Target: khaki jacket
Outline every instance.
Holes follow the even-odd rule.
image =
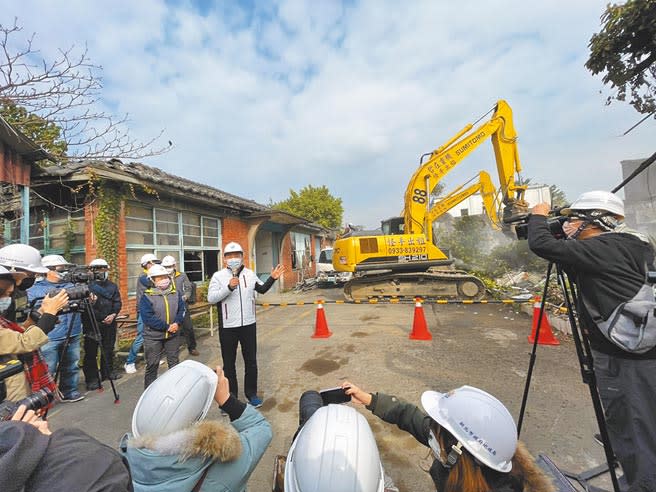
[[[21,333],[8,329],[0,329],[0,358],[0,362],[5,362],[9,360],[15,359],[17,354],[22,354],[29,353],[39,348],[49,341],[48,336],[34,324]],[[7,399],[11,401],[17,401],[27,396],[31,391],[24,373],[10,377],[5,380],[7,391]]]

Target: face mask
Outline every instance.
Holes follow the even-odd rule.
[[[568,221],[563,224],[563,231],[566,235],[568,240],[569,239],[575,239],[575,236],[579,229],[582,224],[582,223],[578,222],[574,224],[570,221]]]
[[[107,281],[108,277],[108,272],[100,272],[99,277],[100,281],[103,281],[101,282]]]
[[[0,299],[0,314],[4,314],[9,308],[13,299],[10,297],[3,297],[1,298]]]
[[[240,258],[232,258],[226,260],[226,263],[229,269],[233,270],[233,271],[238,269],[242,264],[242,259]]]
[[[169,286],[171,282],[169,278],[164,278],[166,279],[161,279],[156,282],[155,281],[155,285],[158,289],[162,290],[166,290]]]
[[[25,277],[17,287],[20,290],[25,291],[31,287],[32,287],[35,281],[35,277]]]
[[[55,270],[55,274],[58,279],[59,282],[64,281],[66,276],[68,272],[67,270]]]
[[[441,447],[438,440],[434,434],[433,430],[430,430],[429,433],[428,444],[435,458],[441,462],[443,461],[442,456]]]
[[[175,272],[175,268],[173,267],[166,267],[166,271],[170,274],[168,275],[173,275]]]

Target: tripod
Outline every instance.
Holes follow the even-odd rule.
[[[592,354],[588,338],[578,325],[574,315],[573,306],[577,304],[576,291],[572,282],[567,283],[562,267],[559,263],[550,262],[548,265],[545,284],[539,314],[527,375],[518,422],[518,438],[521,431],[532,374],[536,359],[536,353],[540,329],[546,303],[548,286],[554,264],[555,264],[558,283],[561,288],[567,309],[568,319],[575,345],[583,382],[588,385],[597,422],[605,451],[607,466],[602,465],[591,470],[577,475],[565,472],[566,476],[574,479],[591,492],[602,492],[602,489],[587,484],[588,480],[609,471],[614,492],[621,492],[616,474],[617,462],[612,449],[608,433],[604,412],[598,390],[593,364]]]
[[[65,341],[60,350],[59,362],[56,369],[53,380],[54,379],[56,383],[60,375],[61,363],[67,348],[70,342],[71,334],[76,316],[83,312],[89,321],[90,331],[84,334],[88,336],[97,342],[101,350],[101,363],[106,374],[110,375],[109,381],[114,397],[114,404],[120,403],[120,398],[115,386],[114,382],[111,378],[111,371],[109,365],[109,359],[102,342],[102,336],[89,297],[80,300],[69,321],[67,333]]]

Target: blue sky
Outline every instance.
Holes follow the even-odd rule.
[[[525,178],[561,187],[571,200],[587,189],[610,189],[621,180],[620,160],[645,157],[654,152],[655,121],[647,121],[626,137],[619,136],[641,118],[627,103],[604,104],[608,90],[584,68],[590,36],[597,31],[606,0],[531,2],[493,0],[486,2],[434,0],[422,2],[348,1],[215,2],[204,0],[112,2],[65,1],[5,1],[0,21],[8,25],[17,16],[25,34],[36,32],[36,44],[46,57],[54,54],[56,48],[87,44],[92,61],[102,66],[105,88],[102,105],[118,113],[129,113],[131,133],[144,141],[164,129],[162,140],[175,142],[171,152],[143,162],[264,204],[286,198],[290,188],[325,185],[345,203],[345,221],[376,228],[380,219],[400,214],[406,185],[417,166],[420,155],[441,146],[466,124],[488,111],[498,99],[506,99],[513,108]],[[446,177],[447,190],[463,183],[482,169],[494,171],[493,151],[487,142]]]

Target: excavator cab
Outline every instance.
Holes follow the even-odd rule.
[[[381,221],[381,227],[383,235],[395,235],[404,234],[404,217],[391,217],[391,218]]]

